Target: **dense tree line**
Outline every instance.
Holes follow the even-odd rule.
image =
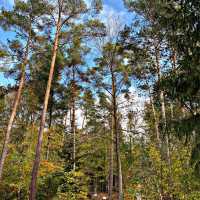
[[[0,25],[4,32],[12,32],[13,38],[3,42],[0,47],[1,66],[1,73],[13,80],[13,85],[0,85],[0,199],[5,200],[65,199],[74,200],[84,199],[153,200],[200,200],[200,149],[199,130],[200,110],[199,106],[200,96],[200,2],[196,0],[123,0],[124,4],[131,16],[134,16],[130,25],[121,24],[119,17],[113,15],[104,21],[99,17],[104,5],[100,0],[85,1],[81,0],[16,0],[13,7],[9,10],[2,7],[0,14]]]

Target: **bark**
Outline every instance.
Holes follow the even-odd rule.
[[[156,111],[154,105],[154,103],[152,97],[150,93],[150,92],[149,90],[150,100],[150,101],[152,108],[154,119],[154,123],[156,135],[157,143],[161,156],[161,161],[162,159],[162,142],[160,138],[159,123],[158,119],[156,115]],[[164,199],[163,198],[163,194],[162,181],[162,165],[161,163],[160,170],[160,177],[161,185],[159,185],[159,194],[160,200]]]
[[[173,103],[170,103],[170,109],[171,115],[171,119],[174,119],[174,107]]]
[[[31,36],[29,33],[29,36],[26,47],[24,62],[22,64],[20,80],[19,85],[15,98],[12,110],[8,124],[7,129],[5,135],[5,137],[2,151],[1,155],[0,166],[0,180],[1,182],[2,178],[3,169],[7,155],[9,148],[10,137],[12,128],[16,114],[18,106],[19,106],[20,100],[22,93],[25,81],[25,75],[26,67],[28,60],[29,49]]]
[[[54,92],[52,91],[50,92],[51,100],[49,114],[49,129],[47,139],[47,147],[46,156],[46,160],[49,160],[50,148],[51,132],[50,128],[51,130],[52,121],[53,107],[53,100]]]
[[[0,181],[2,178],[3,169],[6,157],[7,157],[8,149],[9,144],[10,140],[11,131],[16,114],[22,92],[25,80],[25,74],[24,70],[21,74],[21,77],[18,90],[16,95],[12,111],[7,128],[7,131],[6,131],[4,143],[1,156],[0,165]]]
[[[118,128],[117,109],[116,92],[116,84],[115,75],[113,71],[112,66],[111,67],[112,85],[112,104],[113,110],[112,114],[113,120],[113,132],[115,137],[116,149],[116,159],[117,163],[118,181],[118,200],[122,200],[123,198],[123,190],[122,173],[121,163],[120,152],[120,131],[119,133]]]
[[[75,106],[75,91],[76,93],[75,88],[75,67],[73,67],[73,72],[72,77],[73,75],[72,86],[72,116],[71,127],[71,131],[73,135],[73,168],[74,172],[76,168],[76,128],[75,119],[76,115],[75,111],[76,113]]]
[[[166,118],[166,112],[164,99],[164,95],[163,91],[160,91],[160,95],[161,107],[161,112],[162,116],[163,128],[165,132],[167,127]],[[170,168],[171,166],[171,162],[170,153],[169,140],[169,136],[167,132],[166,135],[166,140],[167,156],[167,161]]]
[[[164,132],[166,132],[167,125],[166,116],[165,102],[164,97],[164,91],[160,89],[160,95],[159,93],[160,97],[159,95],[161,106],[161,112],[163,127]],[[162,75],[162,73],[160,67],[160,52],[159,45],[158,45],[154,48],[156,48],[155,52],[156,60],[157,69],[158,81],[160,83]],[[167,156],[167,160],[170,167],[171,165],[170,153],[169,144],[169,136],[167,133],[165,138],[166,140]]]
[[[155,130],[157,142],[159,148],[161,151],[161,142],[159,128],[159,123],[158,118],[157,118],[155,109],[153,100],[151,95],[149,91],[150,99],[150,101],[153,113],[154,121]]]
[[[86,114],[84,115],[81,125],[82,123],[81,128],[83,130],[85,128],[85,126],[84,128],[85,122],[87,118]],[[86,112],[87,112],[87,111],[86,110]]]
[[[51,85],[53,77],[54,70],[57,53],[59,37],[60,27],[61,23],[60,22],[60,14],[57,22],[56,31],[53,49],[52,55],[52,59],[50,68],[49,77],[46,90],[45,96],[42,113],[41,114],[41,119],[39,131],[38,136],[38,141],[36,146],[35,155],[35,159],[33,165],[32,173],[31,177],[30,190],[29,200],[35,200],[36,198],[36,186],[38,171],[39,170],[40,158],[42,143],[43,137],[43,133],[45,125],[46,115],[47,109],[50,93]]]
[[[113,145],[114,147],[113,142],[114,128],[113,124],[114,126],[114,118],[112,115],[112,128],[110,137],[109,152],[109,179],[108,194],[108,199],[111,200],[112,200],[113,184]]]
[[[163,128],[165,136],[166,152],[167,161],[170,173],[169,181],[171,186],[172,186],[173,180],[172,182],[171,169],[171,161],[169,141],[169,134],[167,132],[167,125],[166,114],[165,101],[164,96],[164,92],[161,88],[160,90],[159,99],[160,99],[161,107],[161,113]],[[162,75],[161,69],[160,66],[160,52],[159,45],[157,45],[155,53],[156,58],[156,62],[157,68],[158,82],[160,83]]]
[[[74,172],[76,168],[76,135],[75,120],[75,106],[73,106],[73,168]]]

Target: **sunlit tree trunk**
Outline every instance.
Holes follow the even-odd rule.
[[[156,115],[156,112],[152,96],[151,95],[150,91],[149,90],[150,101],[153,113],[154,121],[155,130],[157,143],[160,153],[161,155],[162,153],[162,142],[160,138],[159,123],[158,119]],[[161,184],[159,184],[159,192],[158,190],[160,199],[161,200],[163,199],[163,194],[162,179],[162,165],[161,163],[160,170],[160,180]],[[161,157],[161,162],[162,160],[162,155]]]
[[[159,128],[159,123],[158,119],[156,115],[156,112],[153,100],[151,95],[149,91],[150,101],[151,105],[154,119],[154,123],[156,136],[158,147],[161,148],[161,142]]]
[[[109,181],[108,190],[108,194],[109,200],[112,200],[113,188],[113,147],[114,147],[113,143],[114,137],[113,139],[114,131],[114,118],[112,114],[112,128],[110,137],[109,150]]]
[[[51,101],[50,105],[49,118],[49,128],[47,138],[47,145],[46,156],[46,160],[49,160],[50,149],[51,131],[52,120],[53,108],[53,90],[51,93]]]
[[[161,88],[160,90],[159,96],[161,107],[161,116],[164,134],[165,139],[166,151],[166,155],[169,171],[170,176],[169,179],[169,183],[171,188],[172,184],[173,183],[171,173],[172,175],[171,164],[170,146],[169,141],[169,135],[167,131],[167,125],[166,112],[165,103],[164,92]],[[160,66],[160,52],[159,45],[155,47],[155,52],[156,60],[158,80],[159,84],[161,82],[162,74]]]
[[[9,143],[10,141],[10,137],[12,128],[16,114],[18,106],[19,106],[20,100],[22,93],[25,81],[26,71],[26,67],[28,60],[29,51],[30,45],[31,36],[29,34],[29,36],[26,47],[25,56],[24,60],[21,67],[21,71],[19,85],[15,98],[10,117],[7,128],[5,135],[4,143],[1,155],[0,166],[0,182],[2,178],[3,169],[6,157],[7,157]]]
[[[29,199],[31,200],[35,200],[36,198],[36,184],[39,167],[40,161],[42,143],[43,137],[43,133],[45,125],[46,115],[47,109],[50,93],[53,76],[55,64],[57,53],[59,37],[59,35],[61,23],[60,14],[58,20],[56,27],[56,32],[54,42],[53,50],[52,55],[52,59],[50,68],[49,77],[46,90],[43,107],[40,124],[38,136],[38,141],[36,146],[35,155],[35,159],[33,165],[32,173],[31,175],[30,192]]]
[[[115,75],[111,65],[112,86],[112,111],[113,123],[112,127],[115,138],[116,152],[117,169],[118,181],[118,200],[122,200],[123,198],[123,190],[122,173],[121,161],[120,154],[120,133],[118,129],[117,109],[116,85]]]

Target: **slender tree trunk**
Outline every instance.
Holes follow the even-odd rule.
[[[123,200],[123,186],[122,171],[121,163],[120,152],[120,138],[119,134],[120,136],[118,129],[117,131],[116,146],[116,154],[117,160],[118,176],[118,198],[119,200]]]
[[[150,101],[153,113],[154,121],[155,130],[157,142],[159,148],[161,151],[161,142],[159,128],[159,123],[157,118],[155,109],[154,104],[152,97],[150,93],[150,92],[149,90]]]
[[[166,155],[169,171],[169,183],[171,189],[172,187],[173,182],[172,177],[171,160],[170,149],[169,138],[169,134],[167,132],[167,127],[166,112],[165,103],[164,92],[161,88],[159,96],[161,105],[161,111],[162,121],[165,139],[166,151]],[[158,77],[158,82],[160,83],[162,75],[162,74],[160,66],[160,52],[159,45],[158,45],[155,52],[156,60],[157,69]]]
[[[36,198],[36,186],[38,171],[39,170],[40,158],[42,143],[43,137],[43,133],[45,125],[46,115],[47,109],[50,93],[51,85],[53,77],[54,70],[57,53],[59,37],[60,25],[60,16],[59,14],[58,22],[56,27],[56,31],[53,49],[52,58],[49,75],[46,91],[41,118],[40,126],[38,136],[38,140],[35,152],[35,159],[33,165],[32,173],[31,177],[30,190],[29,200],[35,200]]]
[[[84,115],[81,125],[82,123],[81,127],[82,131],[85,127],[84,128],[85,123],[86,119],[87,121],[87,114]],[[86,112],[87,112],[87,111],[86,110]]]
[[[170,107],[171,119],[175,118],[174,117],[174,106],[172,102],[170,103]]]
[[[171,161],[170,148],[169,139],[169,135],[167,132],[165,137],[166,147],[166,151],[167,159],[169,170],[169,183],[171,190],[173,185],[172,174]],[[164,125],[164,130],[165,132],[167,127],[166,116],[166,112],[164,99],[164,95],[163,91],[160,91],[160,95],[161,107],[162,120]]]
[[[108,194],[109,200],[112,200],[113,188],[113,146],[114,148],[113,142],[114,138],[113,137],[114,133],[113,129],[114,131],[114,118],[112,114],[112,128],[110,137],[109,150],[109,179]]]
[[[118,127],[117,110],[116,93],[116,87],[115,82],[116,84],[115,76],[111,65],[112,86],[112,102],[113,110],[112,114],[113,120],[113,132],[115,136],[116,148],[116,159],[117,163],[118,179],[118,200],[123,200],[123,188],[122,171],[121,165],[120,150],[120,132],[118,131]]]
[[[25,71],[23,70],[22,74],[21,72],[21,77],[18,90],[16,95],[12,111],[7,128],[7,131],[6,131],[4,143],[1,156],[0,165],[0,181],[2,178],[2,174],[4,165],[8,150],[8,146],[10,141],[10,137],[11,131],[15,116],[16,116],[17,108],[19,104],[20,99],[22,92],[23,87],[25,80]]]
[[[75,89],[76,85],[75,87],[75,67],[73,67],[73,73],[72,71],[73,75],[72,73],[73,78],[72,83],[72,116],[71,127],[71,131],[73,135],[73,169],[75,172],[76,168],[76,126],[75,122],[76,118],[75,101],[75,94],[76,96],[75,91],[76,93]]]
[[[8,150],[8,146],[10,141],[10,137],[12,128],[16,114],[18,106],[20,102],[20,100],[24,85],[25,81],[26,66],[28,61],[29,47],[30,46],[31,34],[29,34],[29,37],[26,45],[26,49],[24,61],[23,60],[21,71],[21,75],[19,85],[15,98],[12,110],[8,124],[7,129],[5,135],[4,143],[1,155],[0,166],[0,181],[1,183],[2,177],[3,169],[6,157],[7,157]]]
[[[154,104],[152,97],[150,93],[150,92],[149,90],[150,100],[150,101],[152,108],[154,119],[154,123],[156,135],[157,143],[160,153],[161,155],[162,153],[162,143],[160,138],[159,123],[158,118],[157,118],[155,109]],[[160,170],[160,179],[161,183],[159,185],[160,189],[159,187],[159,194],[160,200],[164,199],[163,198],[163,194],[162,179],[162,165],[161,163]],[[161,156],[161,162],[162,160],[162,154]]]
[[[72,113],[72,127],[73,141],[73,169],[75,172],[76,166],[76,132],[75,117],[75,102],[73,102]]]
[[[165,102],[164,98],[164,94],[163,90],[160,89],[160,96],[161,110],[162,120],[163,126],[163,130],[166,131],[167,126],[166,115]],[[155,52],[156,60],[158,80],[159,84],[160,83],[162,75],[162,73],[160,67],[160,52],[159,45],[158,45],[154,48],[156,48]],[[165,137],[166,139],[167,156],[167,160],[170,168],[171,168],[171,160],[170,155],[169,140],[169,136],[167,133]]]
[[[169,173],[169,184],[172,186],[173,181],[172,180],[171,171],[172,173],[171,166],[171,158],[170,153],[169,138],[169,134],[167,132],[167,127],[166,112],[165,103],[164,92],[161,88],[159,94],[159,98],[161,105],[161,119],[163,127],[165,141],[166,149],[166,157],[168,165]],[[162,74],[160,64],[160,48],[159,44],[157,45],[155,45],[155,51],[156,63],[157,69],[158,83],[160,84],[162,76]],[[163,146],[162,148],[162,150],[161,155],[163,151]],[[162,200],[162,197],[161,198]]]
[[[165,132],[167,127],[166,118],[166,112],[164,99],[164,95],[163,91],[160,91],[160,95],[161,107],[162,121],[164,126],[163,128]],[[165,137],[166,137],[166,141],[167,157],[167,161],[170,168],[171,168],[171,161],[170,152],[169,141],[169,137],[168,132]]]
[[[46,156],[46,160],[50,159],[49,158],[50,150],[50,144],[51,136],[51,132],[50,128],[51,130],[52,120],[53,106],[53,91],[49,93],[51,93],[51,101],[50,105],[49,118],[49,129],[47,137],[47,147]]]

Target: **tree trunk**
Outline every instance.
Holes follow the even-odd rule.
[[[50,91],[51,97],[50,109],[49,114],[49,128],[47,138],[47,147],[46,156],[46,160],[49,160],[50,148],[51,133],[51,132],[50,128],[51,130],[52,120],[53,106],[53,93],[54,95],[53,90],[51,93]]]
[[[28,61],[29,49],[31,37],[30,33],[29,36],[26,46],[25,57],[23,62],[22,65],[20,80],[18,90],[16,94],[12,110],[8,124],[7,129],[5,135],[4,143],[1,155],[0,166],[0,182],[2,179],[3,168],[4,166],[5,160],[7,156],[8,150],[8,146],[10,141],[10,137],[12,128],[16,114],[17,110],[20,100],[21,96],[25,81],[26,70],[26,66]]]
[[[108,193],[108,199],[111,200],[112,200],[113,184],[113,145],[114,147],[113,142],[114,137],[113,139],[114,131],[113,132],[114,128],[114,118],[112,114],[112,128],[110,137],[109,150],[109,178]]]
[[[165,101],[164,98],[164,94],[163,90],[160,89],[160,95],[159,93],[160,97],[161,109],[162,120],[163,128],[164,132],[166,132],[167,125],[166,116]],[[155,46],[155,52],[156,60],[157,70],[158,82],[160,83],[162,75],[161,69],[160,66],[160,52],[159,45]],[[169,146],[169,136],[167,133],[165,137],[166,139],[167,156],[167,160],[170,167],[171,167],[170,151]]]
[[[152,108],[154,119],[154,123],[156,135],[157,142],[158,148],[160,152],[161,156],[161,162],[162,160],[162,143],[160,138],[159,123],[158,119],[156,115],[156,111],[154,105],[154,103],[150,92],[149,90],[150,101]],[[159,190],[159,195],[161,200],[163,199],[163,195],[162,180],[162,165],[161,163],[160,170],[160,178],[161,184],[158,186],[160,187]]]
[[[157,118],[155,109],[154,104],[152,97],[150,93],[150,92],[149,90],[150,101],[153,113],[154,121],[155,130],[157,142],[159,148],[161,151],[161,142],[159,128],[159,123]]]
[[[17,108],[19,104],[20,99],[25,80],[25,71],[23,70],[21,74],[21,77],[18,90],[16,95],[12,111],[7,128],[7,131],[6,131],[4,143],[1,156],[0,165],[0,181],[2,178],[2,174],[4,165],[8,150],[8,146],[10,141],[10,137],[11,131],[15,116],[16,116]]]
[[[45,97],[43,106],[43,110],[42,110],[40,126],[38,136],[38,140],[36,148],[35,158],[32,171],[30,187],[30,191],[29,200],[35,200],[36,196],[36,184],[39,167],[40,161],[41,148],[42,146],[43,133],[45,125],[46,115],[47,109],[50,93],[51,85],[53,77],[54,70],[57,53],[59,37],[60,27],[60,17],[59,15],[58,22],[56,27],[56,31],[53,49],[52,58],[50,69],[48,82],[47,85]]]
[[[116,140],[116,153],[117,161],[118,177],[118,198],[119,200],[123,200],[123,187],[122,172],[121,162],[120,153],[120,138],[119,134],[120,135],[118,130],[115,132],[117,132],[116,135],[117,133]]]
[[[73,102],[72,113],[72,127],[73,141],[73,169],[75,172],[76,166],[76,132],[75,117],[75,102]]]
[[[163,128],[165,132],[167,127],[166,118],[166,112],[164,99],[164,95],[163,91],[160,91],[160,95],[161,107],[162,121],[164,126]],[[167,161],[170,168],[171,168],[171,160],[170,155],[169,140],[169,136],[167,132],[166,135],[166,145],[167,153],[166,151],[167,155]]]
[[[171,119],[174,119],[174,106],[172,102],[170,103],[170,107]]]
[[[76,96],[75,91],[76,93],[75,89],[76,85],[75,87],[75,68],[73,65],[73,70],[72,74],[73,78],[72,83],[72,116],[71,127],[71,131],[73,135],[73,169],[75,172],[76,166],[76,128],[75,119],[76,121],[75,117],[76,119],[75,102],[75,94]]]
[[[166,114],[165,101],[164,96],[164,92],[161,88],[159,94],[159,98],[161,105],[161,120],[162,122],[164,135],[166,148],[166,157],[170,174],[169,175],[169,182],[171,186],[173,182],[172,180],[171,171],[172,173],[171,166],[171,158],[170,154],[169,139],[169,134],[167,132],[167,125]],[[159,44],[157,45],[155,45],[155,52],[156,62],[157,70],[158,82],[160,85],[161,77],[162,79],[162,74],[160,64],[160,48]]]
[[[168,165],[169,171],[169,182],[171,189],[173,183],[171,173],[172,172],[171,165],[170,147],[169,144],[169,134],[167,132],[167,127],[166,112],[165,103],[164,92],[161,88],[160,90],[159,99],[160,99],[161,107],[161,112],[163,129],[165,138],[166,152],[166,157]],[[159,84],[160,83],[162,75],[162,74],[160,66],[160,52],[159,45],[158,45],[155,52],[156,60],[158,80]]]
[[[115,76],[111,65],[112,86],[112,104],[113,110],[112,114],[113,120],[113,132],[115,136],[116,148],[116,159],[117,163],[118,181],[118,200],[123,200],[123,190],[122,173],[121,165],[120,150],[120,132],[118,131],[118,127],[117,110],[116,93],[116,83]]]

